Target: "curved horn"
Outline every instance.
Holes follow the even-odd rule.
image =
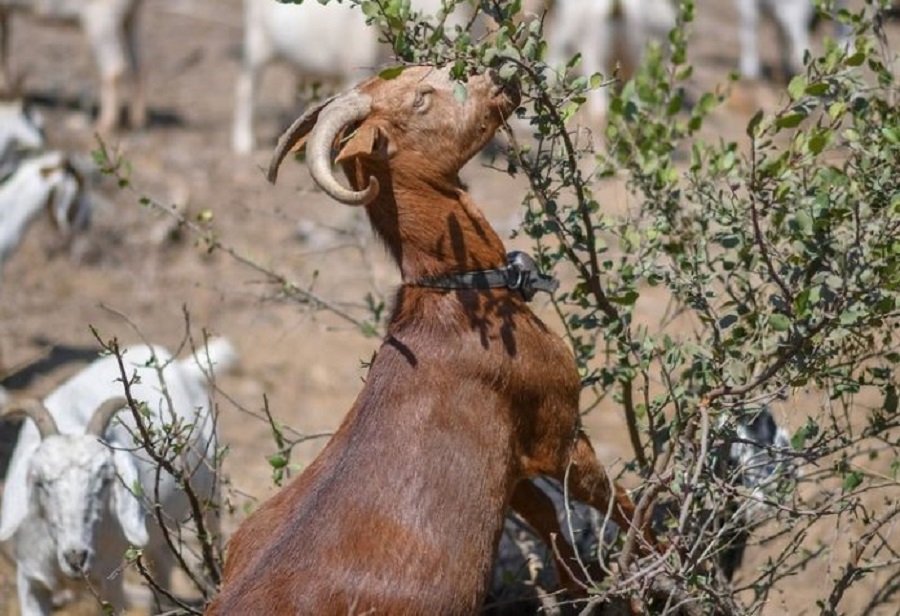
[[[371,98],[356,91],[352,91],[341,96],[320,114],[320,118],[310,134],[307,150],[307,159],[310,172],[315,182],[330,196],[340,202],[348,205],[359,206],[369,204],[379,193],[379,183],[375,177],[370,177],[368,186],[363,191],[355,191],[345,187],[337,181],[332,172],[331,150],[336,137],[347,125],[365,118],[371,112]]]
[[[100,437],[102,436],[111,420],[117,412],[128,405],[128,401],[123,397],[118,396],[106,400],[95,410],[85,430],[85,434]]]
[[[280,165],[289,152],[299,150],[305,142],[305,138],[315,125],[321,111],[338,97],[333,96],[305,110],[280,137],[278,141],[267,171],[267,178],[271,183],[275,183]]]
[[[48,410],[40,400],[28,398],[10,402],[0,414],[0,418],[5,419],[27,418],[32,420],[35,424],[42,439],[59,434],[59,432],[56,422]]]

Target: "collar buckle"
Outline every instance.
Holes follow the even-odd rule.
[[[559,283],[554,277],[541,273],[533,258],[519,250],[507,254],[507,265],[496,269],[465,272],[421,279],[415,283],[419,286],[446,289],[476,289],[507,288],[519,292],[526,301],[531,301],[538,291],[552,293],[557,290]]]
[[[559,286],[559,281],[553,277],[542,273],[531,256],[521,251],[512,251],[507,256],[508,288],[520,291],[526,301],[530,301],[538,291],[542,291],[553,294]]]

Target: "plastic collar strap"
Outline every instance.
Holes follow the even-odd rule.
[[[528,255],[518,250],[507,254],[507,265],[502,268],[465,272],[421,279],[414,284],[419,286],[444,289],[477,289],[506,288],[519,291],[526,301],[530,301],[538,291],[552,293],[559,287],[559,281],[554,277],[541,273],[533,259]]]

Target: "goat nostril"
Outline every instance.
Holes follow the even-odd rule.
[[[68,565],[75,571],[83,571],[87,560],[88,554],[86,550],[71,549],[73,550],[68,550],[64,553],[64,557]]]

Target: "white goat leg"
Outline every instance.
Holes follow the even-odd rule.
[[[742,76],[748,79],[758,79],[762,73],[758,39],[759,33],[760,13],[764,7],[770,12],[775,21],[778,31],[781,67],[786,77],[803,71],[803,55],[810,46],[809,27],[815,11],[812,0],[736,0],[739,14],[739,35],[741,51],[739,68]],[[840,26],[837,32],[838,36],[843,36]]]
[[[119,10],[111,11],[108,6],[100,5],[95,2],[87,5],[80,15],[82,27],[86,34],[101,76],[100,112],[97,122],[98,129],[102,132],[107,132],[118,126],[121,109],[121,91],[124,76],[128,67],[122,25],[125,15]]]
[[[741,49],[740,64],[740,72],[743,77],[749,79],[758,79],[761,74],[761,66],[757,41],[760,9],[758,0],[737,0],[739,15],[739,36]]]
[[[793,75],[802,72],[804,52],[810,47],[809,32],[809,26],[814,13],[814,7],[811,0],[795,0],[785,1],[772,2],[772,11],[779,28],[779,33],[782,43],[782,69],[785,75]]]
[[[254,118],[255,98],[264,68],[276,55],[272,40],[266,34],[262,18],[255,13],[263,9],[249,2],[245,2],[244,10],[245,16],[244,52],[241,67],[236,86],[235,111],[232,139],[233,151],[243,154],[248,153],[256,146],[253,127]]]
[[[21,616],[43,616],[52,612],[52,594],[47,588],[28,578],[20,568],[17,572],[17,593]]]
[[[142,128],[146,126],[148,119],[146,100],[145,80],[143,73],[143,63],[138,39],[140,15],[139,11],[133,9],[131,14],[126,18],[123,25],[127,58],[129,69],[131,96],[129,111],[130,124],[132,128]]]

